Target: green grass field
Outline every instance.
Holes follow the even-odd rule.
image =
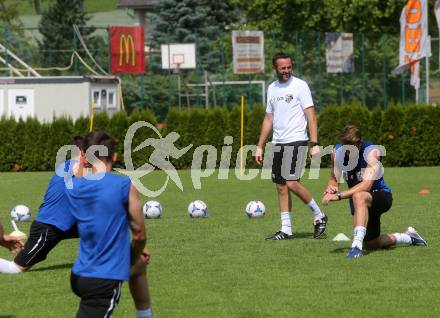
[[[351,219],[346,202],[337,202],[325,209],[329,216],[328,238],[324,240],[312,240],[312,218],[305,206],[294,200],[294,240],[278,242],[262,240],[267,235],[280,227],[275,189],[270,180],[238,181],[231,170],[230,180],[217,180],[217,174],[202,180],[202,190],[193,190],[189,171],[180,171],[184,186],[183,192],[171,185],[158,199],[164,207],[163,219],[146,221],[148,229],[148,245],[152,254],[149,275],[155,317],[398,317],[440,317],[440,264],[438,227],[440,223],[440,172],[438,167],[426,168],[385,168],[385,176],[395,195],[393,208],[382,217],[382,231],[387,232],[402,231],[411,224],[429,241],[429,247],[402,247],[373,252],[356,261],[344,259],[349,242],[334,242],[330,240],[340,231],[351,237]],[[46,261],[35,266],[30,272],[17,276],[0,275],[0,317],[73,317],[79,301],[70,290],[69,271],[76,256],[77,240],[63,241],[49,256]],[[12,230],[9,220],[9,211],[16,204],[25,204],[37,211],[51,173],[1,173],[0,217],[7,231]],[[267,206],[267,215],[262,219],[247,219],[243,211],[247,202],[256,198],[262,200]],[[210,216],[206,219],[190,219],[186,211],[188,203],[195,199],[203,200],[208,204]],[[126,283],[120,303],[113,317],[134,317],[134,310]],[[329,171],[321,170],[321,179],[303,181],[320,200]],[[158,173],[145,180],[150,185],[161,185],[165,175]],[[417,193],[422,188],[430,189],[431,195],[421,196]],[[4,249],[0,249],[0,257],[13,257]],[[22,231],[27,231],[30,223],[20,224]]]
[[[115,10],[117,7],[117,0],[85,0],[84,4],[86,12],[90,13],[108,11]],[[36,15],[32,0],[7,0],[5,5],[9,5],[13,3],[17,5],[17,9],[20,15]],[[40,0],[41,4],[41,8],[42,12],[46,11],[49,7],[51,5],[56,1],[53,0]]]

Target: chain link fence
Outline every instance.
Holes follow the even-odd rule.
[[[399,35],[353,33],[354,59],[354,71],[350,73],[326,73],[326,66],[325,32],[293,32],[289,34],[265,33],[265,73],[242,75],[233,74],[232,47],[231,31],[225,32],[221,37],[204,42],[205,50],[200,50],[201,40],[194,29],[197,67],[193,70],[181,70],[177,75],[171,70],[162,70],[160,44],[169,44],[171,40],[166,43],[159,43],[153,38],[147,38],[146,52],[147,66],[145,73],[141,75],[121,74],[125,101],[128,110],[136,108],[150,108],[162,120],[170,107],[225,107],[229,109],[238,104],[242,95],[251,108],[256,104],[264,103],[264,89],[275,79],[271,64],[271,56],[280,50],[291,54],[295,61],[294,75],[307,81],[311,89],[316,107],[319,110],[329,105],[353,103],[366,105],[370,108],[378,106],[384,108],[391,104],[409,104],[415,102],[415,90],[409,85],[409,71],[399,75],[394,74],[394,68],[398,65]],[[89,58],[72,28],[72,47],[50,50],[38,45],[41,35],[35,27],[13,31],[4,30],[0,43],[45,76],[54,75],[87,75],[91,73],[85,65],[71,55],[76,51],[84,60],[85,64],[97,69]],[[434,37],[431,41],[432,55],[429,61],[423,60],[421,64],[421,79],[420,102],[440,103],[439,39]],[[93,57],[102,68],[110,72],[109,34],[108,28],[96,27],[92,37],[88,39],[87,46]],[[0,76],[11,76],[1,63]],[[59,55],[63,56],[64,65],[54,65],[53,60],[59,60]],[[2,55],[7,63],[14,64],[8,56]],[[44,69],[49,67],[64,67],[60,70]],[[230,85],[230,81],[240,81],[240,85]],[[225,84],[212,85],[213,82],[221,82]],[[253,80],[261,83],[252,84]]]

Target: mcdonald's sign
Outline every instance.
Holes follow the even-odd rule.
[[[111,69],[112,73],[125,73],[140,74],[145,72],[144,43],[144,29],[141,27],[115,27],[111,26],[109,31],[110,35]]]

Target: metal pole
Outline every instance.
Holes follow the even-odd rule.
[[[178,99],[179,111],[181,108],[181,84],[180,73],[177,74],[178,80]]]
[[[426,104],[429,104],[429,59],[427,55],[425,58],[425,64],[426,88],[426,100],[425,98]],[[429,36],[427,37],[429,52],[431,52],[431,37]]]
[[[209,89],[208,84],[209,86],[208,79],[208,73],[205,69],[204,73],[205,81],[205,108],[208,109],[209,107]]]

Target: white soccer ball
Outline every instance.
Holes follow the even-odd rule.
[[[18,222],[25,221],[29,221],[31,217],[31,213],[29,208],[27,206],[23,205],[16,205],[11,211],[11,218],[15,221],[20,221]]]
[[[147,202],[143,205],[143,213],[145,218],[148,219],[156,219],[161,217],[162,212],[162,208],[161,204],[158,201],[152,200]]]
[[[191,218],[208,217],[208,210],[207,206],[203,201],[199,200],[194,200],[196,201],[191,202],[188,207],[188,211],[189,215]]]
[[[250,218],[256,218],[263,217],[265,214],[265,206],[261,201],[257,200],[252,200],[254,201],[250,201],[246,206],[245,211],[246,215]]]

